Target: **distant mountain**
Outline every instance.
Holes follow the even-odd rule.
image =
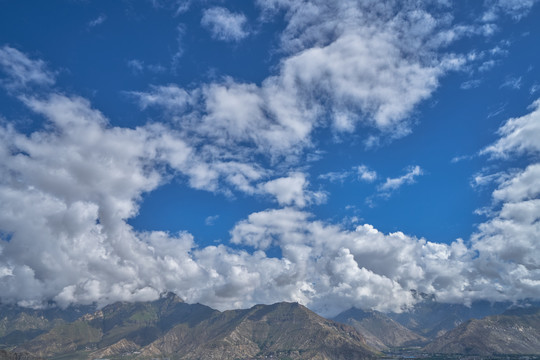
[[[53,305],[44,309],[34,309],[11,305],[0,305],[0,348],[10,347],[24,343],[34,338],[58,325],[71,322],[87,313],[95,311],[95,307],[91,306],[72,306],[65,309],[61,309]]]
[[[31,355],[27,353],[17,353],[11,352],[4,350],[0,350],[0,360],[43,360],[40,358],[38,358]]]
[[[173,294],[169,294],[154,302],[124,303],[113,304],[91,314],[87,314],[72,322],[60,324],[15,348],[16,352],[28,352],[44,358],[59,357],[98,359],[97,358],[119,359],[127,357],[139,359],[160,358],[183,359],[252,359],[268,357],[294,359],[361,359],[374,358],[378,353],[367,346],[361,335],[351,327],[325,319],[296,303],[280,303],[272,305],[258,305],[250,309],[220,312],[200,304],[188,305]]]
[[[365,338],[368,345],[380,351],[388,350],[390,348],[420,345],[426,344],[428,340],[422,336],[410,330],[393,320],[383,313],[376,311],[364,311],[356,308],[352,308],[336,316],[333,320],[353,326]]]
[[[400,313],[392,313],[386,314],[392,319],[418,334],[430,339],[434,339],[461,324],[471,319],[480,319],[487,316],[501,314],[513,305],[509,302],[497,302],[493,303],[486,301],[477,301],[468,306],[461,304],[449,304],[437,302],[435,296],[429,294],[413,292],[413,296],[420,300],[415,306]]]
[[[427,352],[432,353],[483,355],[506,354],[540,354],[540,307],[510,310],[501,315],[489,316],[483,319],[473,319],[461,325],[432,342],[423,349]]]

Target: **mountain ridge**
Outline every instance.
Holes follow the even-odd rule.
[[[283,302],[270,305],[256,305],[249,309],[231,310],[220,312],[200,304],[188,304],[171,295],[152,302],[124,303],[114,303],[92,313],[83,315],[71,323],[60,323],[49,330],[14,348],[15,352],[26,352],[38,357],[49,358],[61,356],[76,356],[90,358],[120,358],[126,356],[139,359],[166,357],[177,359],[196,359],[213,358],[217,359],[262,358],[269,356],[278,356],[294,359],[370,359],[377,356],[378,352],[368,347],[363,337],[352,327],[323,318],[300,304]]]

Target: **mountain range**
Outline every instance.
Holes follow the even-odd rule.
[[[258,305],[249,309],[220,312],[200,304],[187,304],[172,293],[152,302],[126,303],[116,303],[86,314],[71,322],[54,319],[55,325],[45,331],[45,325],[40,323],[40,334],[27,341],[14,341],[10,344],[4,343],[14,353],[27,353],[44,358],[78,358],[85,359],[112,358],[134,358],[139,359],[162,358],[187,359],[260,359],[270,357],[282,359],[369,359],[377,356],[378,352],[367,346],[363,337],[352,327],[321,317],[298,303],[279,303],[272,305]],[[41,315],[30,319],[26,331],[17,334],[27,338],[32,336],[29,329],[37,318],[48,325],[51,321]],[[8,335],[4,341],[14,339]]]
[[[187,304],[170,292],[154,302],[120,302],[97,309],[92,306],[73,306],[63,310],[56,307],[38,310],[0,304],[0,359],[16,360],[47,359],[248,359],[371,359],[380,356],[383,352],[406,348],[425,353],[482,355],[503,354],[540,354],[540,307],[534,306],[512,308],[512,304],[479,302],[467,306],[437,303],[434,298],[424,294],[417,305],[400,313],[383,313],[372,310],[350,309],[329,320],[318,315],[298,303],[278,303],[271,305],[257,305],[249,309],[221,311],[199,304]]]

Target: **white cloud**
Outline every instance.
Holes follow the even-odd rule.
[[[127,61],[128,68],[129,67],[132,71],[133,73],[138,74],[142,73],[144,69],[144,62],[140,60],[134,59]]]
[[[531,104],[532,112],[522,117],[509,119],[497,132],[502,137],[491,145],[482,150],[480,154],[488,154],[496,158],[506,158],[513,154],[520,155],[526,153],[540,153],[540,142],[537,140],[540,139],[540,99]]]
[[[366,166],[365,165],[361,165],[355,168],[357,169],[359,179],[368,182],[372,182],[376,180],[377,178],[377,174],[375,171],[371,170]]]
[[[176,16],[180,14],[184,13],[189,10],[190,7],[192,2],[191,0],[152,0],[152,5],[153,3],[154,8],[164,8],[174,10],[174,15]]]
[[[178,121],[181,127],[201,136],[211,136],[217,143],[237,152],[239,144],[266,155],[274,162],[284,156],[291,160],[298,160],[304,149],[312,144],[311,138],[313,130],[329,123],[338,132],[353,131],[358,124],[370,126],[382,132],[379,136],[400,137],[410,132],[410,117],[416,105],[431,95],[438,85],[438,79],[449,71],[460,67],[465,59],[451,55],[437,55],[435,51],[452,40],[446,39],[453,30],[446,17],[439,18],[415,6],[399,6],[393,3],[386,8],[381,8],[381,18],[371,17],[370,5],[346,1],[337,3],[335,8],[320,0],[307,4],[292,1],[276,3],[260,3],[261,8],[268,9],[279,5],[286,9],[288,24],[282,36],[282,50],[287,53],[276,68],[276,74],[267,78],[259,85],[237,82],[230,78],[217,82],[201,85],[190,93],[198,99],[191,113]],[[147,94],[154,97],[152,105],[168,104],[167,99],[160,101],[155,87]],[[149,106],[143,93],[138,93],[142,106]],[[217,15],[225,12],[222,8],[213,8]],[[315,35],[324,41],[314,43]],[[456,39],[459,34],[450,37]],[[212,14],[209,9],[205,14]]]
[[[312,203],[320,203],[326,201],[326,194],[319,192],[314,192],[307,190],[309,184],[304,173],[293,173],[288,176],[269,181],[261,185],[262,191],[275,196],[279,204],[283,206],[287,206],[294,205],[301,208]]]
[[[204,10],[201,21],[201,25],[209,31],[214,39],[225,41],[233,41],[231,42],[239,41],[245,38],[249,35],[246,24],[247,20],[244,14],[238,13],[234,13],[223,7],[215,7]]]
[[[234,250],[226,245],[198,248],[188,232],[173,235],[162,232],[136,233],[125,221],[136,214],[142,193],[155,189],[165,178],[158,164],[166,164],[197,181],[207,181],[209,175],[194,176],[195,165],[206,167],[200,173],[214,173],[213,177],[234,177],[226,181],[239,187],[246,185],[233,176],[243,173],[252,192],[261,190],[250,183],[261,173],[241,163],[192,162],[199,155],[176,132],[157,124],[131,129],[108,126],[106,118],[84,99],[53,94],[44,99],[27,97],[24,101],[29,107],[49,120],[51,126],[30,135],[21,134],[8,127],[2,127],[0,133],[0,229],[12,235],[9,242],[2,241],[0,256],[1,301],[37,304],[52,298],[64,306],[72,302],[104,304],[119,300],[149,300],[165,290],[175,291],[188,302],[201,302],[220,309],[236,308],[284,300],[301,302],[326,315],[333,315],[352,306],[397,311],[414,303],[410,289],[436,294],[440,301],[459,302],[480,299],[512,300],[538,295],[538,246],[535,235],[539,232],[538,165],[533,165],[502,183],[492,196],[504,205],[492,218],[480,226],[469,248],[460,239],[450,244],[438,244],[399,233],[383,234],[370,225],[359,226],[353,231],[313,219],[312,215],[297,208],[309,203],[306,175],[298,173],[262,183],[262,189],[275,195],[279,203],[297,206],[252,213],[231,230],[231,242],[254,248],[252,252]],[[393,189],[422,172],[411,167],[409,175],[387,187]],[[269,258],[264,251],[279,246],[282,258]]]
[[[472,249],[480,252],[475,270],[480,277],[489,277],[494,288],[485,294],[493,299],[506,298],[511,291],[514,298],[537,298],[540,293],[540,246],[538,240],[540,229],[540,166],[536,159],[540,149],[538,142],[540,134],[539,100],[533,103],[530,113],[518,118],[512,118],[502,125],[498,132],[501,137],[493,144],[485,148],[482,153],[492,155],[493,159],[524,155],[533,161],[523,170],[510,170],[497,174],[498,187],[492,193],[494,204],[487,212],[489,217],[487,221],[479,225],[478,230],[472,237]]]
[[[466,90],[467,90],[479,87],[482,82],[481,80],[477,79],[472,79],[474,80],[469,80],[465,82],[463,82],[460,86],[461,89]]]
[[[324,313],[334,313],[352,306],[400,311],[401,307],[411,305],[414,301],[408,291],[413,288],[430,293],[436,292],[441,300],[454,300],[458,297],[465,282],[466,267],[471,255],[461,241],[457,241],[451,245],[431,243],[399,233],[384,235],[369,225],[360,226],[354,231],[347,231],[335,226],[310,220],[311,214],[290,209],[264,211],[252,214],[245,220],[238,223],[231,233],[233,242],[264,250],[272,246],[279,246],[288,265],[289,276],[280,280],[285,284],[290,283],[309,290],[303,296],[308,305]]]
[[[102,24],[103,23],[107,20],[107,16],[103,14],[101,14],[96,18],[92,20],[88,23],[88,27],[91,28],[95,27]]]
[[[167,69],[163,66],[159,64],[145,64],[145,62],[141,60],[136,59],[132,59],[128,61],[127,60],[127,65],[135,75],[139,75],[141,74],[146,70],[147,70],[153,73],[162,73],[166,71]]]
[[[216,215],[208,216],[205,220],[205,224],[208,226],[213,226],[217,220],[218,220],[220,216],[218,214]]]
[[[437,51],[460,35],[445,16],[437,18],[410,2],[310,2],[275,0],[260,6],[283,6],[288,23],[281,40],[284,57],[273,74],[259,84],[240,83],[230,79],[203,85],[189,91],[173,85],[151,87],[148,92],[131,92],[142,108],[159,105],[172,117],[168,125],[156,123],[130,129],[112,126],[86,99],[54,93],[41,97],[28,95],[20,97],[29,108],[47,119],[45,128],[28,135],[0,123],[0,229],[11,235],[10,241],[0,241],[0,301],[31,304],[53,299],[64,305],[75,302],[103,304],[119,300],[148,300],[165,290],[173,290],[189,302],[203,302],[220,310],[285,300],[301,302],[328,316],[353,306],[397,311],[414,302],[409,289],[435,294],[440,301],[459,302],[485,298],[509,300],[539,296],[539,275],[537,163],[503,178],[492,195],[499,209],[478,229],[468,248],[461,239],[449,244],[435,243],[400,233],[383,234],[368,224],[350,230],[318,220],[300,208],[324,199],[324,194],[310,190],[306,174],[289,170],[312,145],[312,130],[333,125],[336,131],[351,131],[360,122],[394,138],[409,131],[409,118],[417,104],[431,95],[441,76],[464,60],[436,55]],[[181,177],[193,188],[215,191],[273,195],[283,208],[252,213],[231,230],[231,242],[253,248],[248,253],[224,245],[197,247],[191,234],[158,232],[136,233],[126,221],[136,215],[143,194],[156,188],[171,176]],[[490,155],[537,153],[538,102],[530,114],[507,122],[499,132],[502,138],[483,152]],[[41,60],[32,60],[16,50],[4,46],[0,59],[11,83],[21,87],[31,84],[53,85],[54,77]],[[378,189],[388,193],[413,182],[423,171],[418,165],[399,178],[387,178]],[[363,165],[354,170],[359,179],[373,182],[377,174]],[[284,256],[270,259],[264,251],[278,246]],[[268,163],[281,165],[270,171],[262,165]]]
[[[343,171],[341,172],[331,172],[319,175],[318,178],[321,179],[327,180],[331,182],[340,182],[342,183],[353,174],[352,173],[351,171]]]
[[[528,199],[533,199],[539,195],[540,195],[540,163],[529,165],[525,170],[514,175],[500,184],[499,188],[493,192],[493,198],[498,201],[507,202],[516,202]]]
[[[370,170],[367,166],[363,165],[355,166],[350,171],[332,172],[324,174],[319,175],[319,178],[322,179],[328,180],[332,182],[344,182],[347,178],[354,177],[360,181],[364,181],[370,183],[377,179],[377,174],[375,170]]]
[[[177,33],[177,39],[176,37],[177,44],[177,48],[175,53],[173,54],[171,64],[173,72],[176,71],[176,70],[179,65],[180,60],[184,53],[184,50],[183,39],[185,35],[186,29],[185,25],[181,24],[179,24],[176,29]]]
[[[0,67],[8,78],[2,79],[2,84],[10,89],[16,89],[24,87],[31,84],[44,86],[53,85],[55,82],[55,74],[48,69],[44,61],[40,60],[33,60],[29,58],[24,54],[18,50],[9,46],[5,45],[0,48]]]
[[[423,170],[418,166],[410,166],[407,173],[397,178],[387,178],[385,182],[378,187],[379,191],[385,192],[389,192],[394,191],[398,189],[402,186],[406,184],[412,184],[416,181],[416,177],[417,177],[423,174]]]
[[[500,88],[509,88],[514,90],[518,90],[521,88],[522,82],[522,77],[508,77],[500,86]]]
[[[490,0],[486,2],[487,9],[483,16],[483,21],[492,21],[496,20],[500,13],[506,14],[512,17],[516,20],[519,20],[528,14],[531,9],[538,1],[536,0]]]
[[[173,146],[166,142],[171,133],[158,126],[132,129],[109,127],[106,118],[82,98],[53,94],[44,99],[25,97],[24,101],[33,111],[46,117],[49,123],[46,129],[27,135],[21,134],[9,127],[1,127],[0,166],[0,228],[13,234],[10,242],[2,244],[1,263],[13,275],[0,278],[3,290],[2,301],[41,301],[45,299],[55,299],[65,304],[71,301],[104,303],[122,299],[147,299],[149,294],[155,296],[157,287],[148,276],[156,270],[157,264],[148,245],[139,240],[125,221],[137,214],[141,194],[155,189],[163,179],[158,167],[148,165],[174,157],[179,162],[185,161],[190,149],[178,139]],[[146,257],[146,264],[138,262]],[[29,216],[34,220],[27,224]]]
[[[151,92],[141,92],[131,91],[126,93],[137,98],[139,104],[142,109],[145,109],[150,106],[160,106],[168,111],[177,113],[180,112],[184,112],[192,102],[191,96],[187,91],[171,84],[170,85],[158,86],[151,86]],[[135,63],[134,67],[139,63]]]

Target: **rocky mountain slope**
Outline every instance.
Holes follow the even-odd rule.
[[[122,341],[136,344],[136,349],[132,346],[129,350],[136,350],[159,338],[178,323],[190,323],[199,322],[218,312],[206,306],[198,304],[190,305],[185,303],[174,294],[167,294],[158,300],[151,302],[125,303],[115,303],[91,314],[85,314],[74,322],[57,324],[50,330],[16,347],[14,351],[25,351],[41,357],[51,357],[69,353],[86,352],[109,349],[110,354],[122,352],[126,349],[117,343]]]
[[[140,359],[159,358],[184,359],[227,359],[264,358],[268,356],[291,359],[363,359],[372,358],[378,353],[367,346],[362,336],[351,327],[325,319],[296,303],[280,303],[272,305],[258,305],[250,309],[220,312],[199,304],[190,305],[183,302],[172,293],[156,301],[137,303],[118,303],[107,306],[91,314],[87,314],[70,323],[62,322],[15,348],[15,352],[26,352],[43,358],[72,357],[93,359],[100,358],[118,359],[127,357]]]
[[[440,337],[425,347],[425,352],[450,354],[454,353],[476,355],[511,354],[540,354],[540,307],[510,310],[501,315],[489,316],[480,320],[474,319],[462,324],[453,330]]]
[[[142,349],[140,357],[157,357],[170,354],[179,359],[226,359],[265,358],[271,356],[275,358],[300,359],[360,359],[373,358],[376,353],[367,346],[363,338],[351,327],[322,318],[308,309],[296,303],[279,303],[272,305],[259,305],[247,310],[226,311],[190,328],[182,324],[177,326],[162,338]]]
[[[17,353],[11,352],[4,350],[0,350],[0,360],[43,360],[40,358],[38,358],[31,355],[27,353]]]
[[[426,344],[428,340],[422,336],[406,328],[402,325],[393,320],[386,315],[377,311],[364,311],[356,308],[352,308],[336,316],[333,320],[353,326],[365,338],[368,345],[380,351],[388,350],[390,348],[420,345]]]

